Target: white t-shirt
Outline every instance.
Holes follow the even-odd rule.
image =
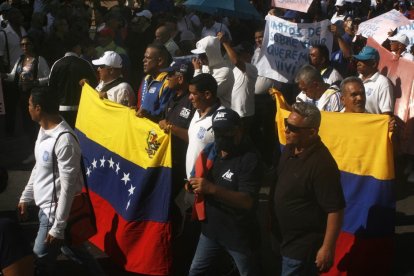
[[[212,117],[214,110],[205,115],[201,117],[198,109],[194,114],[189,126],[188,130],[188,134],[189,140],[186,157],[186,170],[187,178],[190,178],[191,172],[193,170],[197,157],[207,144],[214,142],[214,135],[212,127]],[[221,106],[217,109],[225,108]]]
[[[240,117],[244,117],[253,116],[255,111],[254,98],[254,93],[257,76],[257,68],[250,63],[246,63],[246,72],[242,72],[238,67],[234,67],[233,72],[235,80],[232,92],[231,104],[231,108],[238,113]]]
[[[53,154],[52,152],[56,139],[61,132],[68,131],[74,132],[63,119],[62,122],[54,128],[47,130],[40,128],[35,147],[35,153],[36,163],[33,169],[29,180],[20,198],[20,202],[30,202],[34,200],[36,204],[49,218],[50,222],[54,222],[52,227],[49,233],[53,236],[60,239],[64,238],[64,230],[66,226],[66,220],[69,214],[74,195],[80,192],[82,188],[82,180],[80,164],[81,150],[79,145],[72,135],[68,134],[62,135],[56,143],[55,152],[57,159],[58,172],[56,175],[56,192],[58,199],[55,220],[54,217],[55,203],[51,204],[53,192],[53,165],[52,160]],[[48,211],[52,205],[51,213]]]
[[[382,75],[377,71],[372,77],[363,81],[365,89],[366,97],[366,103],[365,107],[368,112],[374,114],[381,114],[387,112],[393,112],[393,106],[394,99],[393,92],[393,88],[388,78]],[[362,79],[362,75],[358,76]]]

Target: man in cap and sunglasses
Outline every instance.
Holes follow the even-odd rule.
[[[213,166],[204,177],[192,177],[186,185],[187,191],[204,196],[205,202],[205,218],[201,224],[201,233],[196,252],[193,259],[189,275],[204,275],[210,267],[214,259],[221,249],[227,251],[234,260],[240,275],[260,275],[258,268],[258,250],[260,243],[259,226],[256,215],[261,176],[261,168],[259,156],[252,145],[243,133],[240,116],[234,111],[228,108],[219,109],[213,114],[212,125],[214,133],[214,143],[207,145],[203,152],[214,150],[216,154],[212,159]]]
[[[333,265],[336,241],[342,225],[343,211],[345,204],[344,197],[340,181],[340,173],[337,165],[331,154],[321,140],[318,134],[321,118],[320,112],[316,106],[309,103],[300,102],[293,104],[291,113],[285,120],[286,146],[281,156],[278,169],[278,180],[275,188],[273,209],[277,219],[281,235],[282,275],[317,275],[321,272],[327,272]]]

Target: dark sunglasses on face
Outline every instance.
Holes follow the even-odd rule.
[[[290,131],[294,133],[298,133],[301,130],[306,129],[310,129],[313,127],[303,127],[297,126],[290,124],[287,120],[287,118],[284,118],[284,120],[285,128],[286,128]]]

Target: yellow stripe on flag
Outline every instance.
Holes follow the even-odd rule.
[[[383,115],[360,113],[349,113],[321,112],[322,118],[319,134],[323,142],[328,148],[335,159],[340,170],[362,176],[371,176],[380,180],[389,180],[394,179],[393,148],[388,130],[388,126],[389,116]],[[280,92],[275,93],[277,112],[275,120],[280,142],[283,145],[287,144],[284,129],[284,118],[288,117],[290,113]]]
[[[171,155],[171,142],[170,135],[165,134],[155,123],[147,119],[136,117],[134,110],[108,100],[104,100],[100,99],[97,92],[86,83],[83,87],[76,124],[76,128],[92,140],[111,151],[136,164],[145,169],[149,167],[162,166],[171,168],[172,164]],[[112,130],[102,135],[103,128]]]

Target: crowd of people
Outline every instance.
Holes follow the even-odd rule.
[[[56,141],[60,132],[74,130],[82,88],[86,83],[95,88],[99,97],[135,109],[136,116],[151,120],[172,137],[172,157],[173,199],[180,201],[179,208],[173,208],[174,238],[173,275],[205,275],[220,250],[226,250],[234,260],[240,275],[261,275],[259,252],[260,247],[259,224],[256,215],[258,197],[264,174],[275,173],[277,178],[272,179],[271,210],[277,221],[281,241],[282,275],[316,275],[329,270],[333,264],[336,240],[341,226],[345,204],[337,164],[318,136],[322,111],[384,114],[390,116],[389,131],[395,131],[395,121],[393,115],[395,98],[392,82],[378,71],[380,56],[377,49],[365,45],[367,38],[356,35],[359,23],[393,9],[410,18],[414,9],[414,1],[373,0],[350,3],[344,0],[313,1],[307,13],[268,7],[261,2],[254,3],[263,15],[263,21],[242,20],[195,12],[169,0],[153,0],[143,3],[119,1],[109,9],[96,2],[90,4],[80,1],[33,1],[13,0],[1,3],[0,66],[6,111],[6,133],[12,137],[16,124],[16,114],[20,109],[24,129],[35,150],[24,162],[36,162],[31,177],[19,201],[19,214],[25,218],[28,203],[34,201],[40,208],[39,214],[40,226],[34,247],[36,271],[39,275],[53,275],[57,251],[63,245],[65,222],[74,195],[80,188],[73,185],[80,176],[80,148],[76,139],[68,134]],[[282,82],[260,75],[258,68],[264,33],[266,13],[296,23],[307,23],[330,19],[334,41],[332,50],[325,45],[312,45],[309,50],[309,63],[302,66],[292,80]],[[274,122],[276,110],[273,94],[275,88],[284,95],[292,112],[285,120],[286,148],[280,153]],[[393,30],[383,45],[400,58],[414,60],[408,37]],[[82,257],[93,275],[104,275],[103,271],[83,249],[64,246],[62,250]],[[204,197],[205,211],[196,215],[201,222],[188,222],[193,204]],[[202,166],[206,171],[199,173],[194,168],[202,152],[212,153],[213,164]],[[57,159],[58,175],[56,181],[57,201],[53,202],[52,157]],[[6,267],[2,254],[1,262],[4,275],[15,275]]]

